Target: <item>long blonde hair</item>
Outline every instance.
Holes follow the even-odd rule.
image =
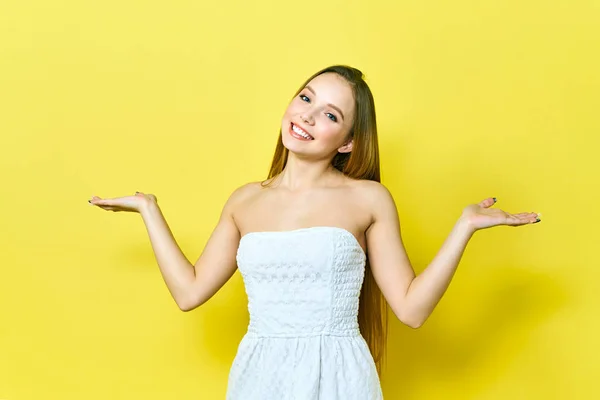
[[[344,78],[352,89],[355,101],[355,117],[348,138],[354,139],[351,153],[337,153],[332,160],[332,165],[347,176],[356,179],[365,179],[380,182],[380,167],[375,108],[372,94],[361,71],[355,68],[343,65],[335,65],[320,70],[307,79],[293,97],[297,96],[310,81],[319,75],[330,72],[335,73]],[[360,331],[368,345],[377,367],[377,372],[381,374],[384,360],[388,326],[387,309],[387,303],[374,279],[367,256],[364,279],[360,294],[358,319]],[[288,149],[282,144],[281,129],[267,180],[263,181],[263,186],[270,186],[274,178],[284,170],[288,156]]]

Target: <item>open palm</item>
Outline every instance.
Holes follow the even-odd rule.
[[[91,200],[88,200],[90,204],[97,206],[105,210],[110,211],[140,212],[142,208],[146,206],[151,202],[157,202],[156,196],[152,194],[145,194],[137,191],[135,194],[136,195],[112,198],[106,198],[104,199],[94,195]]]
[[[500,225],[519,226],[540,222],[539,214],[534,212],[525,212],[512,214],[496,208],[489,208],[496,203],[493,198],[488,198],[478,203],[469,205],[463,209],[463,213],[461,217],[467,220],[474,229],[478,230]]]

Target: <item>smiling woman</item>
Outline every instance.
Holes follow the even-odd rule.
[[[467,206],[436,258],[419,276],[415,276],[402,242],[397,211],[391,193],[381,184],[375,107],[372,94],[359,69],[339,65],[323,69],[306,80],[292,98],[284,114],[271,167],[266,180],[248,183],[236,189],[224,205],[219,221],[196,263],[192,265],[185,257],[174,239],[158,205],[156,196],[142,193],[113,199],[104,199],[94,196],[91,203],[107,210],[139,212],[145,222],[157,261],[165,282],[177,305],[184,311],[194,310],[212,297],[239,268],[247,291],[250,321],[229,373],[227,400],[278,400],[282,399],[323,400],[378,400],[383,398],[379,377],[384,353],[388,304],[398,320],[415,329],[423,324],[446,291],[469,239],[477,230],[499,225],[525,225],[537,222],[535,213],[510,214],[494,208],[495,198],[488,198]]]

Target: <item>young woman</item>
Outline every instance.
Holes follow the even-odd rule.
[[[104,199],[94,196],[90,203],[106,210],[139,212],[145,223],[161,273],[172,296],[182,310],[189,311],[205,303],[224,285],[239,266],[249,300],[250,323],[230,370],[227,396],[228,400],[317,400],[371,400],[383,398],[379,378],[387,327],[386,312],[388,304],[399,321],[413,328],[419,328],[432,312],[449,285],[468,241],[477,230],[500,225],[519,226],[539,222],[538,214],[531,212],[512,214],[493,208],[495,197],[465,207],[439,253],[422,273],[416,276],[403,246],[396,207],[390,192],[380,183],[377,129],[373,96],[360,70],[340,65],[326,68],[311,76],[294,96],[285,112],[271,168],[266,181],[248,183],[236,189],[225,204],[219,221],[197,262],[192,266],[178,247],[153,195],[139,192],[132,196]]]

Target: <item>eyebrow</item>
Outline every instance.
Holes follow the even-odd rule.
[[[341,114],[342,119],[344,119],[344,115],[342,111],[336,106],[330,103],[327,104],[327,105],[332,108],[339,112],[340,116]],[[306,89],[307,89],[313,93],[316,97],[316,92],[308,85],[307,84]]]

